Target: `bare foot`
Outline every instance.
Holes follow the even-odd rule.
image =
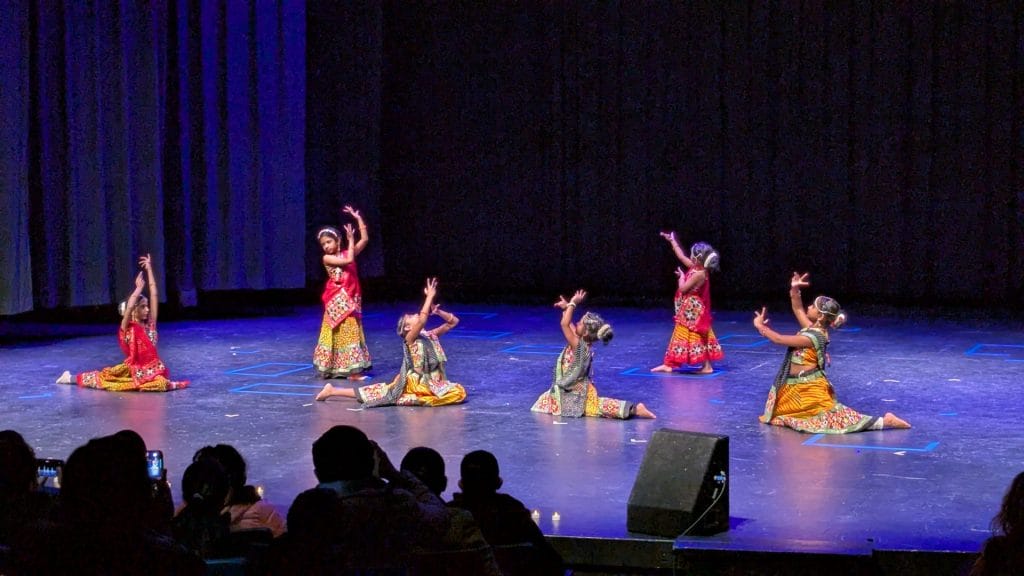
[[[892,413],[886,413],[883,417],[883,424],[884,428],[905,429],[911,428],[910,424],[904,420],[896,416]]]
[[[315,401],[324,401],[331,396],[333,396],[335,389],[330,383],[326,383],[323,387],[320,392],[316,394]]]
[[[349,375],[348,374],[347,379],[354,381],[363,381],[367,379],[368,377],[367,375],[362,373],[357,373],[359,374],[355,374]]]
[[[57,384],[72,384],[72,376],[70,371],[64,371],[61,375],[56,381]]]
[[[637,403],[635,408],[635,412],[637,417],[642,418],[654,419],[656,418],[655,414],[648,409],[646,407],[643,403]]]
[[[663,364],[649,370],[652,372],[671,373],[673,370],[673,368]]]
[[[693,373],[695,374],[702,375],[713,374],[714,370],[712,366],[708,365]]]

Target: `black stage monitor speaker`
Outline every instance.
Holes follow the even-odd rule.
[[[706,535],[726,531],[729,526],[728,436],[663,429],[655,431],[649,443],[629,498],[627,510],[627,527],[629,531],[672,538],[682,535]]]

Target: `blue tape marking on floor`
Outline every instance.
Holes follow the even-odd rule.
[[[725,372],[717,369],[708,374],[701,374],[681,372],[673,372],[669,373],[661,372],[652,372],[648,369],[634,367],[619,373],[620,376],[640,377],[661,378],[675,378],[698,379],[707,379],[714,378]]]
[[[233,354],[256,354],[260,352],[259,350],[231,350],[232,355]]]
[[[928,452],[933,451],[939,444],[938,440],[929,443],[923,448],[873,445],[843,444],[837,444],[823,443],[818,441],[825,436],[825,434],[816,434],[802,444],[802,445],[835,448],[845,448],[865,450],[881,450],[893,452]]]
[[[956,416],[959,414],[956,412],[948,412],[944,413],[940,413],[939,416]]]
[[[312,391],[321,389],[322,387],[318,385],[270,383],[260,382],[230,389],[229,392],[236,393],[262,394],[273,395],[280,395],[310,397],[314,396]],[[310,390],[308,392],[288,391],[271,391],[266,388],[289,389],[293,390],[298,389]]]
[[[718,404],[724,404],[725,402],[723,400],[719,399],[709,399],[709,403]]]
[[[23,396],[19,396],[18,399],[32,399],[45,398],[53,396],[53,393],[42,393],[44,394],[27,395]]]
[[[456,328],[444,336],[448,338],[479,339],[492,340],[498,339],[512,335],[512,332],[502,331],[474,330],[468,330],[460,328]]]
[[[235,375],[257,376],[266,377],[275,377],[312,368],[312,364],[287,363],[283,362],[269,362],[241,368],[225,372],[226,374]],[[276,372],[254,372],[254,370],[268,366],[289,366],[293,368]]]
[[[997,358],[1001,358],[1009,362],[1024,362],[1024,345],[1002,344],[995,344],[977,343],[965,352],[965,356],[975,356]]]
[[[469,312],[459,311],[456,315],[460,317],[471,316],[476,316],[482,319],[491,319],[497,317],[499,313],[491,312]]]
[[[863,329],[859,327],[842,327],[840,328],[835,328],[833,329],[839,332],[850,333],[860,332]]]
[[[557,356],[560,354],[564,346],[558,345],[541,345],[526,344],[522,345],[517,345],[500,350],[501,352],[523,354],[533,354]]]
[[[729,347],[744,348],[750,348],[762,346],[768,343],[768,340],[758,335],[742,334],[725,334],[727,335],[718,336],[717,338],[720,343],[727,343]],[[745,343],[727,342],[734,339],[751,340],[751,342]]]

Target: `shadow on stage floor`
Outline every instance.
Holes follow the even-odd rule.
[[[645,402],[658,416],[657,420],[568,419],[530,413],[530,405],[548,386],[562,339],[554,308],[450,305],[463,321],[444,341],[451,379],[466,385],[468,402],[454,407],[361,409],[354,400],[312,401],[320,385],[309,363],[321,316],[317,308],[300,309],[279,317],[162,322],[160,352],[175,378],[191,379],[191,388],[167,394],[110,393],[52,384],[62,370],[83,371],[119,362],[114,324],[106,330],[35,326],[54,338],[33,337],[0,349],[0,410],[4,427],[19,430],[42,457],[64,458],[87,439],[128,427],[141,432],[150,448],[162,448],[175,486],[196,448],[213,443],[234,443],[248,459],[250,480],[263,486],[267,499],[284,511],[298,492],[314,485],[310,443],[332,424],[360,426],[398,462],[409,448],[426,444],[445,455],[451,488],[455,487],[462,454],[484,448],[498,455],[507,491],[534,509],[538,523],[581,573],[674,570],[696,573],[908,573],[918,568],[956,573],[989,534],[989,522],[1013,476],[1024,468],[1019,407],[1023,402],[1024,336],[1007,326],[963,320],[912,321],[864,317],[833,334],[830,374],[841,402],[869,414],[896,413],[914,424],[914,429],[823,437],[762,425],[756,421],[784,351],[757,336],[746,313],[718,313],[714,326],[727,354],[711,376],[650,374],[649,368],[659,363],[672,326],[667,311],[614,308],[599,311],[615,326],[615,340],[596,349],[595,380],[600,395]],[[730,437],[730,530],[713,536],[664,539],[628,533],[625,507],[648,441],[658,428],[722,434]],[[393,331],[398,306],[370,306],[365,315],[366,338],[374,358],[373,381],[389,380],[401,365],[400,345]],[[781,312],[772,316],[776,330],[793,331],[796,325]]]

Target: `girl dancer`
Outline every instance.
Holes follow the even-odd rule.
[[[324,253],[322,260],[327,272],[327,279],[323,293],[324,313],[317,345],[314,351],[313,362],[319,375],[323,378],[349,378],[362,381],[366,376],[362,373],[372,366],[371,358],[367,348],[361,320],[362,302],[361,292],[355,257],[362,252],[368,243],[367,227],[359,212],[350,206],[345,206],[343,213],[349,214],[356,220],[359,231],[359,241],[354,241],[355,231],[351,224],[345,224],[346,245],[343,250],[338,230],[332,227],[325,227],[318,232],[317,239]]]
[[[446,373],[446,356],[440,344],[439,338],[457,325],[459,320],[455,315],[442,310],[439,305],[433,303],[436,296],[437,279],[428,279],[424,289],[425,299],[418,314],[407,314],[399,317],[396,332],[403,340],[403,361],[401,369],[391,383],[373,384],[356,389],[332,387],[328,382],[316,396],[316,400],[323,401],[332,396],[355,398],[367,407],[375,407],[391,405],[422,406],[437,406],[461,403],[466,399],[466,393],[462,385],[448,381]],[[445,323],[432,330],[423,331],[430,314],[440,317]]]
[[[777,333],[769,327],[765,308],[755,313],[754,326],[762,336],[774,343],[788,347],[784,362],[769,392],[761,422],[778,426],[786,426],[802,432],[838,434],[890,428],[909,428],[910,424],[888,412],[881,418],[864,415],[836,401],[834,390],[825,373],[829,329],[841,325],[846,319],[837,301],[825,296],[819,296],[804,310],[799,288],[809,285],[806,274],[800,275],[794,272],[791,282],[790,295],[792,309],[801,328],[796,335],[788,336]]]
[[[598,396],[592,380],[593,343],[599,339],[606,345],[613,337],[612,327],[603,321],[601,317],[592,312],[587,312],[577,324],[573,324],[574,309],[585,299],[586,292],[578,290],[568,302],[561,296],[555,306],[563,310],[560,325],[567,344],[560,354],[555,366],[553,382],[549,390],[540,395],[531,410],[536,412],[575,417],[588,416],[627,419],[633,416],[645,418],[655,418],[654,414],[642,404]]]
[[[676,240],[674,232],[664,233],[660,235],[668,241],[677,257],[687,269],[677,268],[678,286],[674,297],[675,313],[675,326],[661,365],[651,369],[652,372],[669,372],[685,366],[702,365],[696,374],[709,374],[713,372],[712,361],[723,359],[723,351],[712,329],[709,272],[718,269],[719,255],[711,246],[703,242],[694,243],[688,258]]]
[[[119,330],[119,344],[126,357],[122,363],[96,371],[85,372],[77,375],[74,380],[78,386],[116,391],[132,391],[163,392],[183,388],[188,385],[188,381],[170,381],[168,370],[158,355],[156,346],[158,338],[157,329],[158,291],[150,255],[140,257],[139,265],[145,270],[135,278],[135,289],[126,301],[118,305],[122,318]],[[56,382],[62,384],[72,384],[71,372],[65,371]],[[142,289],[149,283],[149,299],[142,295]]]

